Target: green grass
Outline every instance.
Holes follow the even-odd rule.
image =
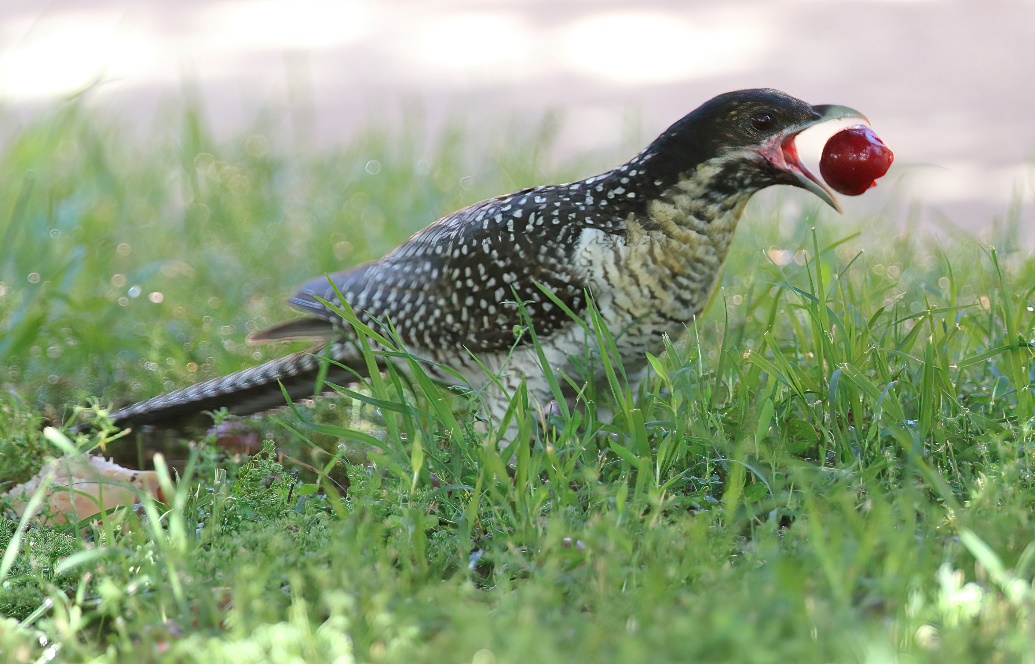
[[[682,340],[655,359],[644,390],[632,395],[616,366],[610,394],[596,395],[616,411],[613,423],[595,423],[590,408],[556,419],[537,444],[500,451],[482,435],[470,407],[417,377],[412,394],[392,372],[345,397],[276,413],[254,424],[267,443],[251,458],[226,457],[210,438],[192,446],[176,472],[157,457],[167,499],[55,529],[0,519],[0,651],[7,662],[29,662],[51,654],[64,661],[696,661],[819,662],[1032,661],[1035,599],[1035,400],[1032,393],[1035,259],[1017,245],[1015,223],[1004,219],[993,248],[969,238],[937,241],[904,222],[906,204],[893,204],[882,219],[835,218],[809,200],[802,215],[779,215],[779,200],[805,194],[776,191],[754,201],[742,225],[715,301]],[[346,146],[312,151],[278,138],[274,121],[228,141],[213,140],[194,108],[168,114],[146,136],[73,104],[18,130],[0,153],[0,480],[23,481],[49,455],[78,450],[132,448],[132,441],[41,434],[41,425],[66,423],[72,404],[123,402],[251,364],[282,350],[244,347],[247,332],[288,316],[281,299],[306,278],[380,255],[426,223],[466,203],[535,183],[585,176],[618,161],[618,151],[565,162],[551,147],[555,121],[496,132],[457,124],[430,138],[415,119],[400,130],[372,127]],[[534,415],[517,395],[518,444],[532,437]]]

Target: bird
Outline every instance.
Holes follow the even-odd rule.
[[[779,184],[804,189],[841,212],[833,192],[801,162],[795,140],[801,132],[824,121],[854,119],[868,122],[861,112],[841,105],[812,105],[775,89],[745,89],[717,95],[677,121],[629,161],[603,173],[574,182],[534,187],[475,203],[435,221],[378,260],[309,280],[288,301],[304,315],[251,335],[251,343],[315,337],[320,345],[126,406],[109,415],[115,425],[171,428],[207,412],[223,408],[241,416],[285,406],[285,394],[292,400],[312,397],[318,386],[353,384],[369,371],[353,325],[340,313],[346,304],[361,324],[383,332],[389,330],[412,356],[423,358],[428,376],[446,386],[466,385],[483,397],[485,416],[499,421],[507,412],[512,393],[523,383],[530,398],[541,405],[555,401],[543,364],[572,375],[587,343],[587,327],[576,320],[596,307],[596,319],[614,336],[614,347],[629,376],[643,376],[648,353],[661,354],[668,338],[677,339],[709,301],[746,204],[755,192]],[[383,353],[381,365],[396,361]]]

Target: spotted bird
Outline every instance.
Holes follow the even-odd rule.
[[[586,328],[571,317],[585,315],[591,297],[630,377],[642,372],[648,353],[660,354],[666,337],[676,338],[709,301],[743,210],[753,194],[769,186],[785,184],[806,189],[839,210],[832,193],[799,159],[794,139],[804,130],[827,120],[865,117],[845,106],[812,105],[773,89],[752,89],[720,94],[679,120],[631,160],[607,172],[575,182],[535,187],[476,203],[432,223],[379,260],[310,280],[289,301],[306,315],[253,335],[252,342],[319,337],[323,344],[257,366],[158,396],[114,412],[116,424],[170,426],[219,407],[241,416],[285,405],[284,392],[293,399],[312,396],[323,363],[328,384],[350,384],[367,371],[353,327],[336,312],[342,297],[363,323],[383,332],[389,324],[408,352],[425,359],[428,375],[446,385],[467,384],[483,395],[489,417],[503,417],[512,393],[523,381],[531,397],[544,405],[554,400],[541,363],[544,358],[554,370],[575,374],[575,360],[587,347]],[[532,346],[531,335],[514,333],[530,323],[543,355]]]

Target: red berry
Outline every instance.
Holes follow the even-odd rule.
[[[859,125],[847,128],[832,136],[825,145],[820,162],[820,171],[823,178],[830,187],[841,194],[855,196],[860,195],[876,184],[875,180],[883,176],[888,170],[894,159],[893,153],[868,126]]]

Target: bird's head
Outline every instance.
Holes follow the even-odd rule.
[[[851,118],[867,121],[861,113],[845,106],[829,105],[812,105],[774,89],[749,89],[722,94],[710,100],[669,128],[655,143],[657,159],[673,180],[684,176],[687,172],[702,166],[712,165],[719,173],[712,185],[732,189],[756,191],[775,184],[787,184],[808,190],[840,212],[840,208],[831,190],[805,166],[799,157],[795,139],[804,130],[826,121]]]

